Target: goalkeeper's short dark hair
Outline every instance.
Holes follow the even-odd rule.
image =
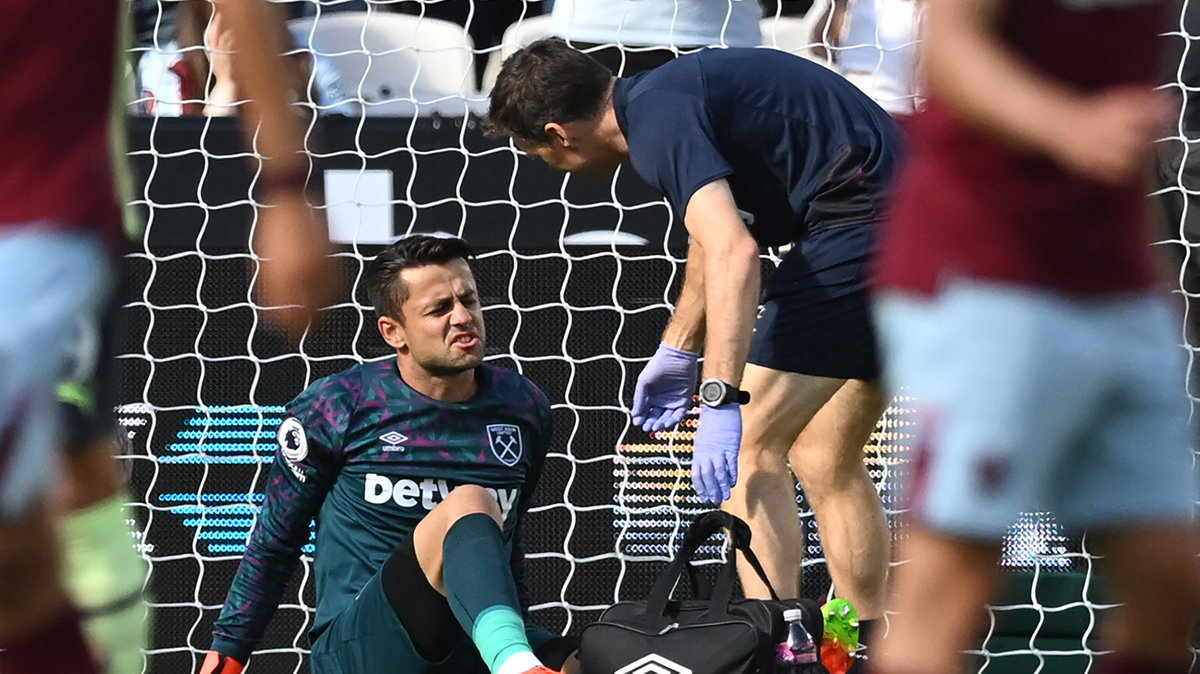
[[[550,139],[543,128],[548,122],[565,123],[592,118],[599,114],[607,97],[612,74],[607,68],[590,56],[573,48],[559,38],[543,38],[525,47],[505,59],[490,94],[490,102],[484,129],[489,136],[509,136],[536,144],[547,144]]]
[[[401,279],[401,272],[406,269],[430,265],[443,265],[455,259],[470,260],[473,255],[470,245],[460,238],[414,234],[401,239],[382,250],[368,268],[366,282],[368,297],[378,316],[388,316],[404,323],[401,307],[408,297],[408,289]]]

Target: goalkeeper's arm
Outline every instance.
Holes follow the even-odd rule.
[[[214,638],[202,672],[236,672],[247,661],[280,602],[286,585],[299,559],[302,547],[309,539],[309,525],[324,499],[335,470],[326,469],[323,452],[313,446],[317,444],[315,436],[310,436],[308,463],[301,468],[277,452],[266,487],[263,505],[236,573],[224,606],[214,628]],[[303,469],[305,479],[300,481],[291,468]]]
[[[544,393],[534,387],[534,398],[537,403],[542,421],[540,432],[531,450],[531,462],[517,507],[519,520],[513,532],[510,566],[518,594],[526,629],[526,637],[538,659],[550,666],[559,669],[568,661],[574,658],[579,646],[577,637],[560,636],[529,620],[529,607],[530,603],[524,563],[525,557],[522,535],[527,514],[543,470],[544,462],[553,438],[553,428],[549,402]]]
[[[284,461],[277,456],[267,487],[263,507],[235,576],[227,599],[215,626],[211,652],[207,655],[201,672],[237,673],[248,659],[279,604],[285,587],[299,559],[301,547],[309,538],[309,523],[324,496],[324,490],[314,494],[293,486],[299,483],[283,465]]]
[[[276,452],[265,489],[265,498],[220,616],[215,624],[212,652],[206,657],[202,672],[227,674],[238,671],[246,663],[279,604],[288,581],[310,536],[310,524],[322,505],[329,489],[340,473],[342,436],[353,408],[346,391],[330,382],[313,385],[287,406],[285,424],[299,423],[306,440],[307,452],[302,459],[289,458],[280,448]]]

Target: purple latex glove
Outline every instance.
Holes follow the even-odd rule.
[[[715,408],[701,405],[699,424],[695,437],[692,464],[692,474],[695,491],[706,502],[719,504],[729,499],[731,488],[737,483],[738,454],[742,432],[741,405],[731,403]]]
[[[664,430],[678,424],[691,406],[698,377],[698,354],[685,351],[660,343],[656,352],[638,378],[635,390],[631,414],[633,423],[648,432]]]

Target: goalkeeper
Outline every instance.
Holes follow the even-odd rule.
[[[317,593],[311,666],[314,673],[411,674],[552,674],[543,661],[559,667],[574,648],[569,640],[525,622],[520,531],[552,436],[549,403],[540,389],[515,372],[483,364],[485,329],[476,283],[466,260],[471,252],[463,240],[413,235],[382,251],[371,268],[366,282],[381,334],[397,358],[358,365],[316,382],[287,406],[263,507],[214,632],[213,648],[200,671],[207,674],[239,672],[263,633],[309,536],[310,521],[317,519],[315,575]]]
[[[705,355],[700,414],[691,471],[698,495],[747,520],[764,546],[755,548],[773,586],[786,596],[799,594],[801,537],[788,463],[813,504],[837,591],[869,618],[881,617],[890,545],[881,503],[862,460],[862,449],[882,410],[873,334],[867,310],[865,262],[871,250],[882,198],[900,149],[897,123],[852,84],[820,66],[776,50],[732,49],[701,51],[632,77],[614,80],[603,66],[557,39],[538,41],[507,59],[492,91],[488,121],[491,133],[510,135],[520,148],[557,168],[608,178],[623,161],[665,196],[691,236],[684,285],[658,351],[637,380],[632,411],[634,422],[651,432],[677,424],[692,403],[700,351]],[[791,247],[765,286],[762,311],[755,322],[760,282],[759,246]],[[767,595],[753,573],[742,573],[748,596]]]

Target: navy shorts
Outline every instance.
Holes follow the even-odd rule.
[[[429,584],[416,559],[412,539],[410,535],[397,549],[402,575],[409,579],[411,613],[413,618],[431,622],[434,631],[449,637],[446,652],[436,654],[421,654],[409,631],[389,602],[383,588],[382,571],[372,576],[350,605],[341,612],[312,644],[311,667],[314,674],[487,674],[488,670],[475,647],[456,620],[445,598]]]
[[[767,278],[763,288],[762,309],[758,318],[748,360],[753,364],[776,370],[831,378],[873,380],[879,375],[876,341],[868,299],[869,263],[875,240],[876,224],[868,223],[825,227],[811,232],[785,255],[776,271]]]
[[[311,667],[314,674],[488,674],[488,670],[474,644],[460,626],[445,597],[430,585],[417,560],[413,539],[410,534],[393,553],[392,595],[396,595],[396,585],[403,589],[405,600],[400,616],[388,600],[383,569],[373,575],[352,601],[313,642],[311,655]],[[535,655],[550,667],[559,667],[578,646],[575,637],[557,637],[533,644]]]

